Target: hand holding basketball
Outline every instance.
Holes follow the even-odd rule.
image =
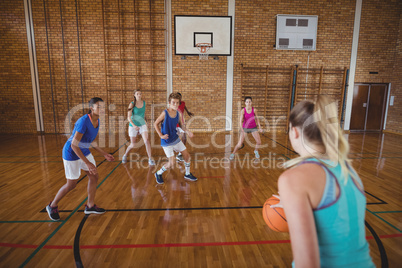
[[[279,196],[274,195],[267,200],[264,205],[263,208],[262,215],[263,213],[263,218],[266,224],[273,230],[277,232],[289,232],[288,226],[285,214],[281,204],[280,205],[280,200]]]
[[[274,197],[278,199],[280,201],[277,203],[269,206],[272,208],[283,208],[283,205],[281,204],[280,197],[279,195],[271,195]]]

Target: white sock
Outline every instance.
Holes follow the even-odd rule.
[[[186,163],[185,161],[184,165],[185,163],[185,175],[189,175],[190,173],[190,163]]]
[[[163,166],[159,171],[157,171],[158,176],[159,175],[163,174],[163,171],[164,173],[167,169]]]

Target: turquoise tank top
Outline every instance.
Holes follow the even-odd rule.
[[[143,103],[143,107],[141,108],[137,108],[135,105],[132,110],[132,114],[131,118],[134,124],[139,127],[146,124],[145,119],[144,120],[145,116],[146,104],[144,100]],[[129,125],[132,127],[134,127],[133,126],[130,121]],[[130,102],[133,104],[134,104],[134,102]]]
[[[365,220],[366,198],[363,190],[363,186],[357,174],[358,182],[349,175],[345,183],[344,175],[343,177],[340,164],[333,166],[330,161],[321,160],[329,166],[326,166],[316,159],[312,158],[304,161],[300,164],[311,163],[320,165],[326,171],[326,186],[319,206],[313,212],[316,226],[320,255],[320,261],[321,267],[375,267],[369,254],[369,246],[366,239],[364,218]],[[336,188],[336,184],[340,189],[338,196],[334,195]],[[293,262],[291,267],[296,267]]]

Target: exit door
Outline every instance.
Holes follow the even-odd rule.
[[[384,118],[386,103],[387,89],[387,85],[383,84],[357,84],[354,88],[352,111],[351,117],[350,130],[356,130],[379,131],[383,129],[384,122]]]

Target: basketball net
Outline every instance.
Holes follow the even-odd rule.
[[[196,46],[200,53],[199,54],[199,60],[208,60],[208,56],[209,54],[208,52],[209,50],[212,46],[212,44],[208,43],[197,43]]]

